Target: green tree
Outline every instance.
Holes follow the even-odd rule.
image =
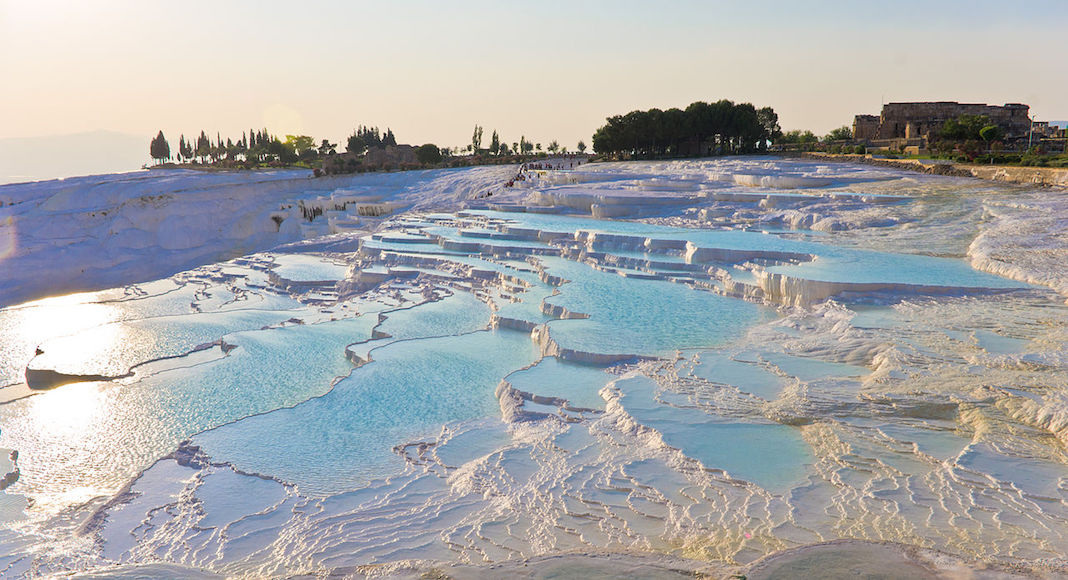
[[[170,147],[162,131],[160,131],[156,137],[150,142],[150,156],[158,163],[162,163],[171,158]]]
[[[943,124],[940,134],[941,138],[952,141],[956,141],[977,140],[981,139],[980,131],[985,127],[992,124],[987,116],[980,115],[962,115],[957,118],[948,120]]]
[[[298,136],[292,135],[287,135],[284,144],[290,152],[299,157],[307,150],[315,150],[314,139],[310,136],[302,135]]]
[[[423,164],[435,164],[440,163],[442,159],[442,155],[439,149],[436,145],[427,143],[416,149],[416,156],[419,162]]]
[[[586,143],[585,145],[584,141],[580,140],[579,142],[578,140],[577,148],[580,153],[584,153],[587,148]]]
[[[360,125],[353,134],[361,139],[364,147],[364,150],[383,146],[384,144],[382,135],[377,127],[369,127]]]
[[[323,139],[318,149],[318,154],[322,156],[332,155],[336,154],[336,150],[337,144],[330,143],[328,139]]]
[[[347,152],[354,155],[362,155],[369,148],[364,138],[358,132],[355,132],[347,138],[346,147]]]
[[[483,134],[483,128],[476,124],[473,132],[471,144],[473,153],[477,155],[481,147],[482,138]]]
[[[778,120],[778,114],[770,107],[765,107],[757,110],[757,118],[763,129],[763,134],[761,135],[760,148],[764,150],[768,141],[774,143],[783,135]]]
[[[983,141],[988,142],[1001,141],[1004,136],[1003,132],[1000,127],[991,124],[983,127],[979,132],[979,136]]]
[[[722,101],[712,104],[698,101],[690,104],[685,110],[686,122],[689,128],[687,138],[693,145],[692,154],[699,156],[705,155],[709,148],[709,142],[715,143],[718,136],[721,145],[726,145],[729,139],[727,123],[729,111],[733,104],[728,101]],[[640,141],[635,137],[635,154],[638,154],[639,145]],[[637,132],[642,132],[640,125]]]
[[[272,137],[267,143],[266,148],[268,155],[285,163],[291,163],[296,162],[299,158],[294,149],[293,149],[276,137]]]
[[[560,146],[556,140],[552,140],[547,147],[547,150],[551,153],[555,153],[559,150]]]
[[[202,129],[200,136],[197,138],[195,154],[200,160],[202,164],[211,155],[211,142]]]
[[[213,157],[215,161],[222,159],[226,152],[225,147],[222,141],[221,137],[221,133],[217,132],[217,136],[213,150]]]
[[[810,130],[794,130],[784,134],[780,141],[782,143],[812,144],[818,142],[819,138]]]
[[[728,100],[721,100],[713,103],[693,102],[684,110],[673,108],[664,111],[655,108],[644,111],[639,110],[606,118],[607,123],[596,131],[593,137],[593,147],[598,153],[623,154],[638,158],[651,158],[684,155],[698,156],[713,153],[747,152],[766,144],[766,136],[777,132],[777,116],[771,108],[758,110],[750,103],[736,104]]]
[[[851,140],[853,136],[851,128],[844,125],[833,130],[825,136],[824,141],[828,142],[835,141]]]
[[[396,138],[390,128],[387,127],[387,130],[385,134],[382,139],[382,144],[388,146],[396,146],[397,144]]]
[[[496,130],[494,130],[491,137],[491,140],[489,149],[491,154],[498,155],[500,152],[500,141],[499,136]]]

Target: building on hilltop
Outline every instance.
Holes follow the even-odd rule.
[[[1055,121],[1033,121],[1031,130],[1035,138],[1044,139],[1065,139],[1068,135],[1068,129],[1063,128]]]
[[[1027,138],[1030,129],[1029,108],[1027,104],[1011,103],[1002,106],[951,102],[908,102],[904,103],[890,103],[883,105],[881,116],[869,115],[859,115],[855,117],[853,129],[854,139],[875,146],[911,146],[924,148],[937,139],[945,122],[963,115],[985,116],[1004,131],[1006,141],[1014,141]]]
[[[878,138],[880,126],[880,116],[876,115],[856,115],[854,120],[853,131],[854,139],[870,141]]]
[[[391,165],[414,164],[418,163],[415,151],[415,147],[405,144],[387,145],[369,148],[363,156],[363,162],[365,166],[382,166]]]

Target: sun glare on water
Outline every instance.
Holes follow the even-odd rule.
[[[92,361],[98,363],[112,354],[122,340],[121,325],[107,324],[121,319],[123,310],[118,306],[93,302],[98,295],[84,293],[31,302],[17,307],[0,310],[0,334],[4,340],[0,342],[0,386],[23,382],[26,367],[49,368],[62,372],[79,374],[76,369]]]
[[[93,475],[113,421],[113,400],[108,396],[109,382],[76,382],[37,392],[10,407],[5,421],[0,427],[0,446],[19,450],[23,475],[17,489],[32,496],[37,513],[51,513],[73,503],[79,503],[108,492],[111,488]],[[94,293],[85,293],[41,300],[0,311],[0,333],[5,337],[0,346],[0,384],[23,381],[26,366],[76,374],[83,368],[92,369],[107,361],[123,341],[122,324],[109,324],[122,318],[123,310],[119,305],[94,303],[100,297]]]
[[[14,318],[1,328],[6,334],[12,333],[20,335],[26,342],[33,342],[35,347],[48,339],[66,336],[117,320],[121,314],[121,310],[112,305],[90,302],[95,298],[95,294],[75,294],[37,301],[10,311]]]
[[[27,304],[14,310],[18,317],[19,330],[22,335],[38,337],[40,340],[69,334],[95,326],[116,320],[119,313],[118,309],[111,305],[95,303],[96,295],[92,293],[83,293],[44,299]]]
[[[66,385],[59,389],[31,398],[29,418],[38,428],[55,436],[67,438],[80,438],[87,435],[87,429],[102,413],[106,412],[106,400],[103,396],[100,383],[87,382]]]

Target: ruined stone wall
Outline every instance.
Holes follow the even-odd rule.
[[[875,115],[856,115],[853,126],[853,134],[855,140],[862,141],[877,139],[880,125],[880,117]]]
[[[415,154],[415,148],[410,145],[401,144],[401,145],[372,148],[367,151],[363,161],[365,165],[377,165],[411,163],[417,163],[417,158]]]
[[[937,136],[945,121],[965,115],[985,115],[995,124],[1002,128],[1008,138],[1025,136],[1029,128],[1028,106],[1021,104],[1008,104],[1003,106],[949,102],[915,102],[913,103],[890,103],[883,106],[878,133],[878,139],[884,139],[932,137]]]

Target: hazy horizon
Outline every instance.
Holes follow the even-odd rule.
[[[786,2],[726,3],[678,2],[665,8],[637,2],[542,3],[535,7],[495,2],[389,4],[322,2],[296,8],[276,2],[166,5],[117,0],[84,4],[64,0],[0,1],[0,73],[8,85],[1,98],[0,139],[40,137],[102,130],[143,137],[146,162],[149,139],[162,129],[174,149],[180,134],[217,133],[234,139],[249,128],[267,127],[273,134],[305,134],[339,143],[359,124],[392,128],[401,142],[461,146],[468,144],[474,124],[484,127],[486,140],[495,128],[505,141],[558,142],[569,147],[589,138],[608,115],[653,107],[666,108],[722,98],[775,108],[784,129],[810,129],[819,134],[852,122],[853,114],[877,114],[883,102],[930,100],[1029,104],[1038,120],[1068,119],[1068,79],[1061,73],[1068,5],[1044,1],[1025,2],[1015,11],[993,2],[896,3],[873,6],[834,1],[800,5]]]

